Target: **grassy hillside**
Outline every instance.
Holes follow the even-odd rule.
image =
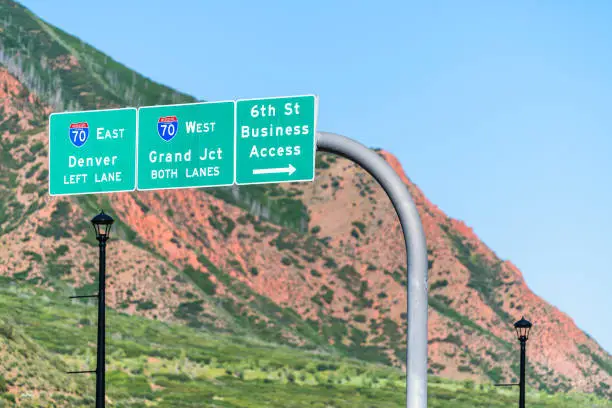
[[[245,338],[207,334],[190,328],[123,314],[111,310],[108,314],[107,363],[107,393],[114,407],[330,407],[400,407],[405,405],[405,378],[399,370],[325,354],[310,353]],[[96,306],[70,300],[29,285],[2,278],[0,282],[0,400],[8,407],[17,402],[23,407],[46,406],[53,400],[58,406],[91,407],[95,377],[87,375],[66,375],[65,371],[95,369],[95,328]],[[472,381],[454,382],[430,377],[429,407],[507,407],[516,403],[516,392],[496,389],[488,385],[475,385]],[[549,395],[529,393],[529,407],[604,407],[606,402],[584,395]],[[20,394],[7,392],[15,386],[20,386]]]

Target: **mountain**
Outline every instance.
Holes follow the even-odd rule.
[[[401,368],[405,359],[405,253],[398,219],[383,191],[363,169],[333,155],[317,153],[317,176],[313,183],[259,185],[225,188],[144,192],[50,198],[47,193],[48,114],[57,111],[196,102],[195,98],[149,80],[78,39],[45,22],[14,1],[0,0],[0,274],[65,296],[95,293],[97,282],[96,244],[88,220],[102,208],[116,219],[108,251],[108,305],[115,310],[197,330],[266,342]],[[430,374],[460,380],[472,379],[482,383],[518,381],[518,347],[511,324],[523,315],[535,321],[528,347],[528,387],[550,392],[577,390],[612,398],[612,357],[563,313],[531,292],[518,269],[510,262],[500,259],[465,223],[450,218],[429,201],[409,178],[391,152],[378,151],[405,181],[417,205],[427,236],[430,265],[429,356]]]

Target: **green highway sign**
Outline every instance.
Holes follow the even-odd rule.
[[[235,134],[234,101],[224,102],[199,103],[176,105],[141,107],[138,113],[138,151],[137,190],[153,190],[233,185],[234,179],[234,140]]]
[[[236,101],[236,172],[235,183],[240,185],[249,184],[313,181],[315,173],[315,137],[318,103],[318,98],[312,94],[304,96],[282,97],[260,99],[240,100]]]
[[[213,187],[233,185],[312,181],[315,175],[316,130],[318,99],[313,95],[157,106],[90,111],[53,113],[49,119],[49,195],[64,195],[186,188]]]
[[[133,191],[135,187],[137,112],[135,108],[73,112],[51,113],[49,120],[49,194],[53,196],[98,193]]]

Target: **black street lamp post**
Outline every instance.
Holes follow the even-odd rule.
[[[95,230],[96,238],[99,243],[99,280],[98,303],[98,320],[97,343],[96,389],[96,408],[103,408],[105,405],[105,285],[106,241],[108,240],[111,227],[114,221],[113,218],[103,212],[94,217],[91,221]]]
[[[525,408],[525,390],[526,380],[525,376],[526,360],[526,343],[528,339],[529,332],[532,326],[532,323],[528,321],[523,317],[514,324],[518,339],[520,342],[520,366],[519,395],[519,408]]]
[[[98,297],[98,303],[97,360],[97,365],[95,370],[79,371],[69,371],[68,374],[96,373],[96,408],[104,408],[105,404],[105,284],[106,242],[109,238],[110,230],[114,221],[113,218],[101,211],[101,213],[94,217],[91,221],[93,225],[99,245],[99,290],[97,295],[86,295],[70,296],[70,298],[89,298]]]
[[[527,342],[532,323],[526,320],[523,316],[520,320],[514,323],[514,325],[518,339],[520,343],[520,376],[519,383],[505,384],[495,384],[495,386],[519,386],[519,408],[525,408],[525,397],[526,377],[525,373],[526,365],[526,342]]]

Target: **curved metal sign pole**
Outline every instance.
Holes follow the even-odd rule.
[[[427,364],[428,360],[427,347],[428,292],[427,283],[428,264],[426,240],[421,221],[416,207],[405,184],[389,164],[374,151],[354,140],[337,134],[325,132],[317,132],[316,146],[318,150],[336,154],[353,161],[374,177],[380,184],[389,197],[398,215],[404,235],[407,257],[407,339],[406,383],[407,389],[406,408],[427,408]]]

